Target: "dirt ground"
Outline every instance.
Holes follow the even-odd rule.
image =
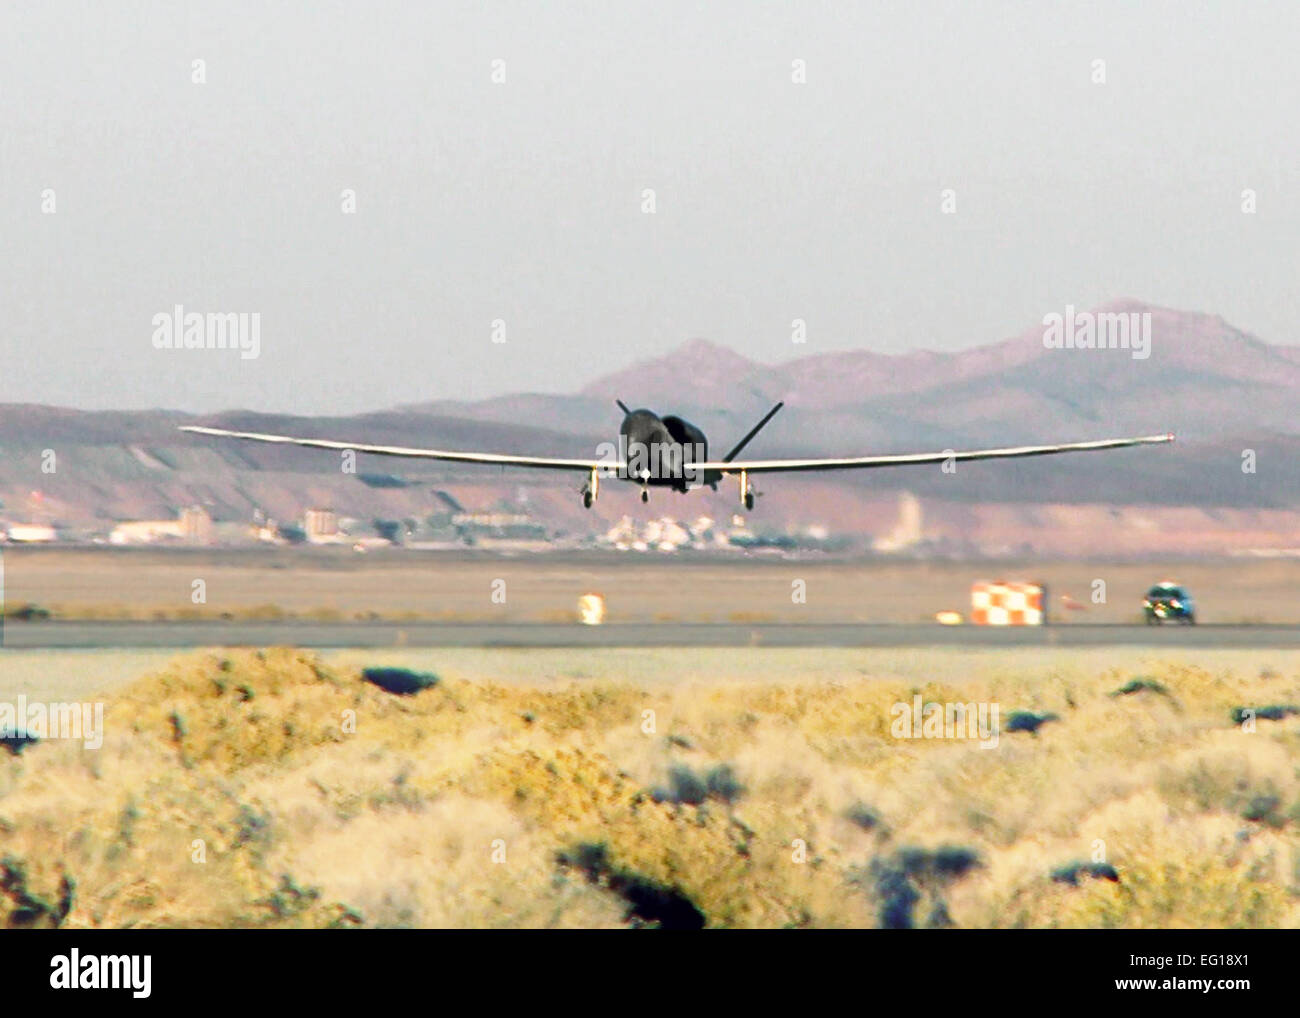
[[[65,617],[154,617],[291,614],[324,618],[413,618],[458,620],[558,621],[572,617],[581,594],[602,594],[610,622],[920,622],[943,610],[968,611],[970,585],[977,580],[1026,580],[1046,583],[1054,624],[1139,622],[1141,595],[1153,583],[1167,578],[1186,584],[1197,599],[1200,620],[1215,623],[1300,623],[1300,561],[1248,559],[1135,563],[1057,561],[985,562],[872,560],[858,561],[754,555],[729,558],[589,553],[506,556],[485,554],[394,551],[362,554],[342,549],[278,549],[249,551],[7,548],[4,552],[4,594],[10,607],[34,603]],[[203,603],[195,601],[196,581],[202,581]]]

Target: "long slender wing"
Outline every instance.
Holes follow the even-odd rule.
[[[591,459],[566,459],[472,452],[453,451],[393,446],[368,445],[338,441],[236,431],[200,426],[181,426],[179,430],[196,434],[275,444],[285,444],[342,451],[347,450],[376,455],[559,470],[618,470],[624,465],[620,462]]]
[[[1174,434],[1052,445],[1015,447],[957,452],[952,450],[930,453],[890,455],[835,459],[726,461],[695,464],[695,469],[736,474],[742,470],[753,473],[856,469],[991,459],[1017,458],[1073,452],[1094,451],[1141,445],[1168,443],[1174,440]]]

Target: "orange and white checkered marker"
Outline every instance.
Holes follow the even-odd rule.
[[[976,625],[1043,625],[1043,589],[1041,585],[1032,583],[996,581],[981,581],[972,585],[970,622]]]

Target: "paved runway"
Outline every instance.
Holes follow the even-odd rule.
[[[1136,626],[1076,625],[1041,627],[998,627],[867,624],[609,624],[598,626],[545,623],[493,624],[489,623],[315,622],[110,622],[53,621],[34,623],[7,622],[0,633],[0,645],[7,649],[181,648],[191,647],[288,645],[311,648],[431,647],[524,647],[753,646],[794,647],[1063,647],[1134,646],[1181,648],[1300,648],[1300,626]]]

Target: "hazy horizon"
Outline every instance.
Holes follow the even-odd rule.
[[[326,11],[232,3],[210,8],[142,3],[99,9],[58,2],[6,11],[0,41],[0,299],[5,310],[0,400],[95,409],[256,410],[320,415],[518,392],[562,393],[701,337],[766,365],[833,350],[957,351],[1014,337],[1067,304],[1092,308],[1123,297],[1218,316],[1272,344],[1298,343],[1294,239],[1300,232],[1300,141],[1289,113],[1300,106],[1300,70],[1289,48],[1300,33],[1300,8],[1218,4],[1064,5],[1034,10],[1001,4],[784,5],[644,3],[540,9],[481,4],[337,5]],[[198,313],[261,315],[259,354],[154,348],[152,319],[177,305]],[[792,344],[793,320],[806,322],[806,342]],[[494,321],[505,321],[506,342],[491,342]]]
[[[480,397],[438,396],[395,403],[379,403],[372,406],[358,406],[348,413],[370,413],[443,402],[474,403],[499,397],[530,395],[581,396],[588,386],[605,376],[619,374],[641,363],[666,357],[700,343],[744,357],[760,369],[776,368],[822,354],[862,352],[876,353],[884,357],[903,357],[919,353],[933,353],[950,356],[1014,340],[1035,332],[1041,323],[1030,323],[1027,327],[997,338],[975,342],[966,347],[943,351],[921,345],[909,350],[878,351],[865,348],[846,348],[842,350],[810,350],[802,346],[792,346],[790,353],[782,351],[770,359],[763,359],[703,336],[691,336],[665,349],[630,357],[620,364],[612,362],[598,374],[556,389],[507,389]],[[23,403],[85,412],[148,411],[205,414],[229,411],[300,414],[304,416],[329,416],[337,412],[332,409],[315,413],[308,411],[292,411],[276,406],[230,405],[199,410],[171,404],[143,405],[78,405],[62,403],[41,403],[29,400],[0,400],[0,405]],[[1104,302],[1091,308],[1075,308],[1079,312],[1099,309],[1124,303],[1191,316],[1215,316],[1215,312],[1177,308],[1164,308],[1129,297]],[[1262,341],[1269,345],[1297,345],[1275,343],[1267,337],[1255,336],[1241,329],[1242,334]]]

